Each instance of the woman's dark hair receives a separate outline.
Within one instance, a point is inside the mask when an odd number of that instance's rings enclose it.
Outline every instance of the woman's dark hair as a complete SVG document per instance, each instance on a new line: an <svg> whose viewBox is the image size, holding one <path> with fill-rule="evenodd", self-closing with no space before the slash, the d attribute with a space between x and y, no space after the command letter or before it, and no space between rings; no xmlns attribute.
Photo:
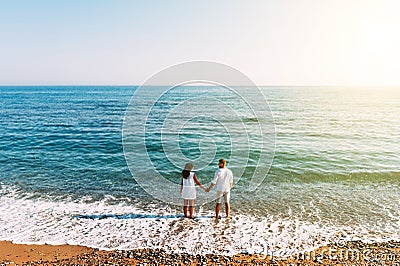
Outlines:
<svg viewBox="0 0 400 266"><path fill-rule="evenodd" d="M187 170L183 170L182 172L182 176L185 180L186 179L189 177L190 173L191 172Z"/></svg>

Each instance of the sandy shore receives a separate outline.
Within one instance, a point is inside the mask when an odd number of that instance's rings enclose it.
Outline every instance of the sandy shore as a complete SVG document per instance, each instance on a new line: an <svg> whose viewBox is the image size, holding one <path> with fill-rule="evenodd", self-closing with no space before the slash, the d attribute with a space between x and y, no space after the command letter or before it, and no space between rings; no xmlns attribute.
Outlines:
<svg viewBox="0 0 400 266"><path fill-rule="evenodd" d="M311 252L307 252L300 254L292 254L287 258L288 254L278 254L270 256L258 255L239 254L231 257L224 256L210 255L205 256L184 254L168 254L160 249L146 249L126 251L115 250L113 251L103 251L86 247L67 245L54 246L48 245L28 245L14 244L8 241L0 241L0 259L1 265L400 265L400 242L389 242L383 243L365 244L361 242L348 242L322 247Z"/></svg>

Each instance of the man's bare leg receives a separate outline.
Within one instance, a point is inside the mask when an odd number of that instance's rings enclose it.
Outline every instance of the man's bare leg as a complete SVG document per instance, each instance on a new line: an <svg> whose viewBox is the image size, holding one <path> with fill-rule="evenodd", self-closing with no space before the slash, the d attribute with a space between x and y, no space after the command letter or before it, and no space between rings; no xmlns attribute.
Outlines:
<svg viewBox="0 0 400 266"><path fill-rule="evenodd" d="M219 217L220 207L220 203L217 203L216 205L215 214L216 214L215 218L218 219Z"/></svg>
<svg viewBox="0 0 400 266"><path fill-rule="evenodd" d="M225 203L225 206L226 218L230 218L230 204L229 203Z"/></svg>

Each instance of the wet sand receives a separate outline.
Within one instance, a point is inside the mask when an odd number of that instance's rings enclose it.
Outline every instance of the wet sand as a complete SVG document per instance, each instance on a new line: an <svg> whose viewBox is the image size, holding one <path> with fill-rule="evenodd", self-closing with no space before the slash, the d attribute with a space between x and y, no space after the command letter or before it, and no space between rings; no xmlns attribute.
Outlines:
<svg viewBox="0 0 400 266"><path fill-rule="evenodd" d="M119 250L105 251L80 246L66 245L55 246L49 245L28 245L14 244L8 241L0 241L0 259L1 265L141 265L252 265L400 265L400 242L391 242L368 244L360 242L346 242L319 248L313 251L300 254L272 254L272 256L259 255L239 254L234 256L204 255L176 254L168 254L161 249L146 249L123 251Z"/></svg>

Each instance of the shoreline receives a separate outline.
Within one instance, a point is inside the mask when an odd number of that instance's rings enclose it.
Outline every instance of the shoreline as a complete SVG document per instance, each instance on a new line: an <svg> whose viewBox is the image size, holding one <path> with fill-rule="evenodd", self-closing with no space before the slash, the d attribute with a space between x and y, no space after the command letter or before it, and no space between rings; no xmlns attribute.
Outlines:
<svg viewBox="0 0 400 266"><path fill-rule="evenodd" d="M298 254L279 254L275 255L251 254L239 254L231 256L217 255L210 254L206 255L193 255L185 253L174 253L170 254L161 249L152 249L116 250L106 251L82 246L68 245L46 245L15 244L10 241L0 241L0 265L91 265L95 264L108 265L135 265L141 263L147 263L147 265L169 265L173 264L180 265L240 265L244 264L251 265L286 265L290 264L311 265L330 265L334 264L361 265L374 265L378 264L391 265L400 265L400 242L393 241L367 244L360 241L352 241L329 245L321 247L309 252L305 252Z"/></svg>

